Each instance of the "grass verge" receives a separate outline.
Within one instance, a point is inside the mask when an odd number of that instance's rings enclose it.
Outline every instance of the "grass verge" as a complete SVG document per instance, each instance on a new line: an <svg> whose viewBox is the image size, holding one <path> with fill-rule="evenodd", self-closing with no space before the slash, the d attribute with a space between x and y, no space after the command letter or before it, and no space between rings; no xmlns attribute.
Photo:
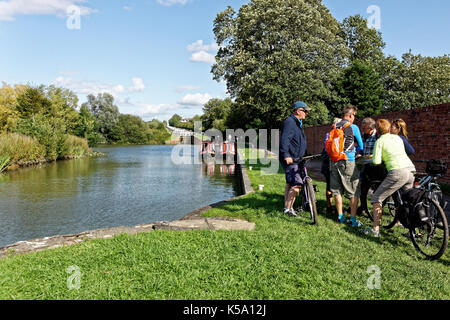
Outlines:
<svg viewBox="0 0 450 320"><path fill-rule="evenodd" d="M402 236L405 230L397 227L391 232L382 232L381 239L373 239L348 226L336 224L334 216L325 215L325 184L317 181L320 191L318 195L319 226L312 226L307 216L300 218L291 218L281 214L284 186L283 174L269 175L260 175L261 165L252 165L253 170L248 172L254 188L261 184L265 185L264 191L254 193L207 212L206 216L238 217L257 223L255 231L196 231L184 232L160 231L132 236L123 235L110 239L89 241L78 245L0 260L0 299L251 299L448 299L450 290L449 277L449 251L438 261L426 261L417 253L409 240ZM68 290L68 266L78 266L81 272L80 290ZM369 290L366 284L372 274L367 271L372 266L377 266L381 272L380 290ZM362 218L362 223L369 224L368 220Z"/></svg>

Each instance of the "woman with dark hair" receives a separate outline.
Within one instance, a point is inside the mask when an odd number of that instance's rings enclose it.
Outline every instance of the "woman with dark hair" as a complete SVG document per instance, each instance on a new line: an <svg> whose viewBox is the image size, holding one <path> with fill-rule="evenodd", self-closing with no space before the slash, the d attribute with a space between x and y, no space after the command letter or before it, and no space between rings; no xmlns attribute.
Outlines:
<svg viewBox="0 0 450 320"><path fill-rule="evenodd" d="M414 149L408 141L408 134L405 121L402 119L398 119L394 120L391 126L391 134L393 134L397 135L403 140L405 148L407 155L411 155L415 153Z"/></svg>

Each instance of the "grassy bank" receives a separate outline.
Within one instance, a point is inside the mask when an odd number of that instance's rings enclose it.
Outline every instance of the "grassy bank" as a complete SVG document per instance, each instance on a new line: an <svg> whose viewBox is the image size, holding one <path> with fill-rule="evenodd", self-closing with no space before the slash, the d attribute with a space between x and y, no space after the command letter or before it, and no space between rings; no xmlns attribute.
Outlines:
<svg viewBox="0 0 450 320"><path fill-rule="evenodd" d="M23 166L57 160L58 159L69 159L81 157L91 153L86 139L84 139L70 135L64 135L58 140L52 141L52 146L55 151L50 154L48 146L40 143L38 139L17 133L5 133L0 135L0 155L1 159L8 159L3 169L6 170Z"/></svg>
<svg viewBox="0 0 450 320"><path fill-rule="evenodd" d="M448 252L441 260L432 262L422 259L408 240L401 235L404 230L397 228L392 232L383 232L380 239L369 238L351 227L337 224L334 216L325 215L324 183L319 182L318 206L320 211L320 226L312 226L306 216L300 219L287 217L281 213L284 185L284 178L282 174L267 176L260 175L260 166L253 165L253 170L248 172L255 190L260 183L265 185L264 191L251 194L208 212L206 216L224 216L245 218L257 224L255 231L197 231L185 232L159 231L134 236L122 235L112 239L90 241L79 245L0 260L0 299L448 299L450 290L449 277L450 258ZM68 266L79 266L81 273L81 286L79 290L67 290ZM381 271L381 290L371 290L367 289L367 281L372 274L367 273L368 266L377 265Z"/></svg>

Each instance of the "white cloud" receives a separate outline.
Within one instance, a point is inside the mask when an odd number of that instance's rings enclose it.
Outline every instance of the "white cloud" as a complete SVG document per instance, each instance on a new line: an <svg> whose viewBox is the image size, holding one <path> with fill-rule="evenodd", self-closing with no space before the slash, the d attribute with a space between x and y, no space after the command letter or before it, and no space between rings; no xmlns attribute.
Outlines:
<svg viewBox="0 0 450 320"><path fill-rule="evenodd" d="M220 48L219 47L216 43L212 43L209 45L203 44L203 40L197 40L197 41L187 46L187 50L190 52L207 51L216 51Z"/></svg>
<svg viewBox="0 0 450 320"><path fill-rule="evenodd" d="M191 63L192 62L201 62L209 64L214 64L215 62L215 55L209 52L216 52L220 48L219 47L216 43L212 43L208 45L203 43L203 40L197 40L197 41L187 46L187 51L189 52L193 52L193 53L190 58Z"/></svg>
<svg viewBox="0 0 450 320"><path fill-rule="evenodd" d="M182 100L178 102L180 105L197 106L202 106L208 102L213 97L208 94L209 93L204 94L199 93L195 94L188 94L182 98Z"/></svg>
<svg viewBox="0 0 450 320"><path fill-rule="evenodd" d="M177 4L184 5L189 1L187 0L157 0L158 3L165 6L171 6Z"/></svg>
<svg viewBox="0 0 450 320"><path fill-rule="evenodd" d="M137 78L132 78L133 86L134 87L129 88L129 91L132 92L140 92L144 90L146 88L144 83L143 79L139 78L135 77Z"/></svg>
<svg viewBox="0 0 450 320"><path fill-rule="evenodd" d="M85 6L79 5L88 1L86 0L5 0L0 2L0 20L11 21L15 20L15 17L21 15L54 15L60 17L67 17L67 9L72 6L77 6L80 10L80 15L88 15L95 11L95 10Z"/></svg>
<svg viewBox="0 0 450 320"><path fill-rule="evenodd" d="M205 51L199 51L201 52L196 52L191 55L190 60L192 62L201 62L209 64L214 64L215 62L215 56Z"/></svg>
<svg viewBox="0 0 450 320"><path fill-rule="evenodd" d="M124 7L123 5L123 10L128 11L132 11L133 8L130 6L125 5Z"/></svg>
<svg viewBox="0 0 450 320"><path fill-rule="evenodd" d="M185 85L183 86L178 86L175 90L177 91L175 92L181 93L187 91L192 91L199 90L200 88L199 86Z"/></svg>
<svg viewBox="0 0 450 320"><path fill-rule="evenodd" d="M60 76L55 80L54 85L61 86L67 88L73 91L78 94L86 94L84 95L92 94L96 95L100 93L104 93L107 92L111 94L116 97L125 91L125 87L122 85L118 85L102 84L94 82L87 81L77 80L71 78L67 78Z"/></svg>
<svg viewBox="0 0 450 320"><path fill-rule="evenodd" d="M68 77L60 76L55 80L54 85L61 86L67 88L73 91L77 94L85 95L92 94L96 95L100 93L109 93L116 98L120 95L126 93L126 89L124 85L120 84L110 84L100 83L92 81L78 80ZM141 78L132 78L133 86L128 89L129 92L139 92L145 89L145 86ZM124 104L129 104L129 98L119 100L124 102Z"/></svg>

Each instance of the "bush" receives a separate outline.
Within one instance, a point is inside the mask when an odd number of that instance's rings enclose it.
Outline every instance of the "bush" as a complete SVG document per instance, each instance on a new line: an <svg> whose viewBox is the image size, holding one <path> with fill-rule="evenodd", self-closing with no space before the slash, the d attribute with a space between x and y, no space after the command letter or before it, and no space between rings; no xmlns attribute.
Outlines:
<svg viewBox="0 0 450 320"><path fill-rule="evenodd" d="M60 151L59 159L60 158L75 158L83 156L89 153L90 151L87 140L82 138L70 135L67 135L67 136Z"/></svg>
<svg viewBox="0 0 450 320"><path fill-rule="evenodd" d="M37 139L26 136L21 134L13 133L9 133L5 134L0 134L0 156L6 158L10 158L10 164L20 164L28 162L36 162L44 160L46 152L44 146L39 143Z"/></svg>

